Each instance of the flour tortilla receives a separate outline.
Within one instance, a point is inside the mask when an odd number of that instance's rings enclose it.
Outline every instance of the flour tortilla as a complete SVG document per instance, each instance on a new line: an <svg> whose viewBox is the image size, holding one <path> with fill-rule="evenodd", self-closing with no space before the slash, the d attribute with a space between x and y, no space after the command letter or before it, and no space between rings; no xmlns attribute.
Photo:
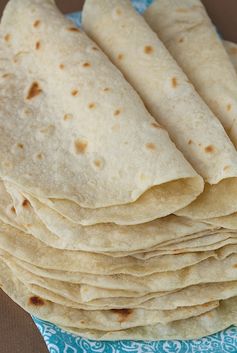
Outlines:
<svg viewBox="0 0 237 353"><path fill-rule="evenodd" d="M232 42L227 41L223 41L224 46L234 67L235 69L236 71L237 69L237 44Z"/></svg>
<svg viewBox="0 0 237 353"><path fill-rule="evenodd" d="M209 303L194 307L188 307L178 308L175 310L165 310L167 311L157 310L147 311L143 309L106 310L98 311L91 311L81 310L63 306L34 296L34 294L27 290L26 286L15 277L7 266L2 262L0 262L1 269L0 274L0 279L3 290L16 302L33 315L46 320L78 328L100 329L105 331L118 330L144 325L155 324L160 322L165 323L181 319L185 319L190 317L199 315L215 308L220 304L217 300Z"/></svg>
<svg viewBox="0 0 237 353"><path fill-rule="evenodd" d="M69 271L102 275L119 274L128 274L138 276L148 275L157 272L163 272L169 270L175 270L189 266L199 262L213 255L207 253L195 254L197 253L176 255L176 260L174 263L172 255L159 256L153 257L144 261L131 256L125 256L122 258L116 258L97 253L56 249L48 246L42 242L30 235L22 232L10 226L0 222L0 248L8 252L18 258L45 268L60 270ZM173 253L173 251L165 250L160 254L167 253ZM37 251L38 256L34 257Z"/></svg>
<svg viewBox="0 0 237 353"><path fill-rule="evenodd" d="M62 327L64 330L72 332L72 333L92 339L99 340L151 340L176 340L197 339L220 331L228 327L233 324L236 324L237 308L237 298L235 297L221 302L219 307L209 312L193 318L178 321L165 325L161 324L138 327L138 328L106 333L98 330L88 330L76 329L72 327Z"/></svg>
<svg viewBox="0 0 237 353"><path fill-rule="evenodd" d="M70 20L66 19L51 0L44 0L40 2L36 0L13 0L8 2L1 21L0 65L1 73L0 81L2 122L0 126L0 174L4 180L12 181L22 189L38 197L70 200L78 205L80 222L99 222L96 209L103 214L103 208L113 207L107 211L114 215L106 217L116 220L115 210L119 220L127 219L135 223L165 216L188 204L200 194L203 188L203 182L171 141L166 131L155 125L155 121L145 108L141 99L107 58L83 32L75 28ZM95 209L90 218L90 209Z"/></svg>
<svg viewBox="0 0 237 353"><path fill-rule="evenodd" d="M15 186L5 182L8 191L12 197L15 210L15 218L19 224L25 226L26 231L50 246L61 249L90 251L97 252L107 252L114 256L130 254L134 252L140 251L164 244L171 241L178 242L186 238L186 236L212 233L218 228L201 222L194 222L186 218L178 217L173 215L137 226L122 226L111 224L102 224L91 226L82 226L69 221L52 209L43 204L30 195L18 191ZM7 200L7 193L3 186L0 182L0 194ZM12 200L5 204L6 211L11 207L8 204L12 205Z"/></svg>
<svg viewBox="0 0 237 353"><path fill-rule="evenodd" d="M234 144L237 146L237 127L236 123L237 101L237 76L235 71L223 46L222 42L203 5L200 0L181 0L177 1L169 0L155 0L151 7L145 12L145 18L151 27L159 36L173 56L193 83L199 93L220 120Z"/></svg>
<svg viewBox="0 0 237 353"><path fill-rule="evenodd" d="M236 151L221 124L209 108L200 97L186 76L165 47L161 41L144 20L133 8L129 0L106 0L102 1L86 0L82 15L83 26L90 37L95 40L125 76L141 96L152 115L167 129L171 137L187 159L204 178L206 185L204 192L191 206L180 214L193 218L202 219L227 215L237 211L236 195L237 191L236 166ZM197 42L193 39L192 44Z"/></svg>
<svg viewBox="0 0 237 353"><path fill-rule="evenodd" d="M74 254L68 251L63 252L57 249L47 247L38 241L27 239L24 234L15 233L15 238L6 228L1 227L0 248L17 258L24 261L42 268L48 271L55 270L59 271L60 278L67 281L73 282L72 278L78 282L103 288L145 292L158 291L169 291L200 283L210 282L235 280L237 268L235 266L237 260L236 249L236 245L228 245L213 252L213 256L198 263L188 267L179 270L166 272L158 272L159 257L145 261L136 259L124 258L116 263L115 258L103 257L97 254L78 253ZM39 256L34 256L36 252Z"/></svg>
<svg viewBox="0 0 237 353"><path fill-rule="evenodd" d="M56 298L56 303L81 309L92 310L121 309L125 307L133 308L169 310L173 310L179 307L194 306L204 304L212 301L229 298L237 295L237 281L218 283L213 283L188 287L174 292L161 295L162 293L149 294L143 297L127 298L105 298L100 300L96 300L85 303L81 294L81 285L77 284L69 284L65 282L50 280L36 275L16 265L11 259L3 257L3 260L11 270L15 276L29 288L34 293L54 302ZM89 289L93 290L93 286Z"/></svg>

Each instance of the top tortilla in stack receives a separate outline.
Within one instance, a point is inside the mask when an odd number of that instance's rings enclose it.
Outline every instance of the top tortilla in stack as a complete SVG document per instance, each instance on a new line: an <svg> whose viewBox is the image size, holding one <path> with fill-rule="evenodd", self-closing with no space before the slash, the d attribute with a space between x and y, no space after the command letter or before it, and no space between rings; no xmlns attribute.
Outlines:
<svg viewBox="0 0 237 353"><path fill-rule="evenodd" d="M16 184L21 190L25 190L39 198L44 198L66 208L65 203L73 204L78 210L79 223L86 224L97 223L105 220L138 223L165 216L190 203L202 190L202 181L170 140L166 131L156 124L152 116L148 113L139 97L105 56L85 34L78 29L58 11L51 1L36 2L15 0L8 3L1 22L2 37L1 50L2 65L1 86L2 93L1 108L4 118L1 124L0 152L1 156L0 174L2 178ZM11 104L14 95L14 108Z"/></svg>
<svg viewBox="0 0 237 353"><path fill-rule="evenodd" d="M230 214L237 210L236 195L237 191L236 176L236 152L221 124L209 108L202 100L186 76L157 36L140 15L136 13L128 0L108 0L102 1L86 0L82 17L84 29L103 49L141 96L149 110L158 122L165 126L174 142L193 166L204 179L206 183L204 191L190 207L178 213L189 217L203 219L222 216Z"/></svg>

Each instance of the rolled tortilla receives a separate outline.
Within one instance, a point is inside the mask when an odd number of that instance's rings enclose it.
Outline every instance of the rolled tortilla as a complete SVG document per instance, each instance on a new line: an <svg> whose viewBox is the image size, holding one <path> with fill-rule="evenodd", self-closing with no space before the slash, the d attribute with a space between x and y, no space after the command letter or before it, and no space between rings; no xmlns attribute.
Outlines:
<svg viewBox="0 0 237 353"><path fill-rule="evenodd" d="M203 182L171 141L166 131L158 125L145 108L140 98L119 72L91 40L60 13L53 1L18 0L9 2L4 12L1 25L0 63L1 67L0 88L1 99L0 108L0 174L3 180L8 180L39 198L53 198L57 200L67 200L78 205L79 221L85 224L94 208L100 210L101 216L92 218L91 222L109 221L142 222L169 214L194 200L203 188ZM111 217L102 217L112 207Z"/></svg>
<svg viewBox="0 0 237 353"><path fill-rule="evenodd" d="M154 32L150 28L142 17L136 13L128 0L107 0L101 1L87 0L84 6L82 20L83 26L88 34L97 42L111 59L119 68L143 99L149 110L159 123L166 127L172 139L198 172L204 177L206 184L204 193L187 209L181 211L183 215L198 218L207 218L230 214L237 210L236 196L237 192L236 173L236 150L230 141L221 124L197 93L183 72Z"/></svg>
<svg viewBox="0 0 237 353"><path fill-rule="evenodd" d="M199 93L220 120L234 144L237 146L237 122L236 118L237 110L237 75L230 61L220 38L205 9L200 0L155 0L145 13L145 19L151 27L159 36L173 56L193 83Z"/></svg>

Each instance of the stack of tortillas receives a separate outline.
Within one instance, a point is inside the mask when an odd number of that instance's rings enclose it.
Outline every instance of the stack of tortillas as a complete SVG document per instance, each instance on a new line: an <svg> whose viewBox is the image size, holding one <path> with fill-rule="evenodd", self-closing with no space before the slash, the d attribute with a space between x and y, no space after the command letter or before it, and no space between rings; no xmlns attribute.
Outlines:
<svg viewBox="0 0 237 353"><path fill-rule="evenodd" d="M10 0L1 20L0 130L0 286L11 298L32 314L85 337L108 340L125 339L180 339L201 337L221 330L237 322L237 150L237 76L225 49L199 0L156 0L145 14L146 20L135 12L128 0L86 0L82 22L86 34L61 14L52 0ZM228 45L234 63L235 47ZM158 33L160 40L149 26Z"/></svg>

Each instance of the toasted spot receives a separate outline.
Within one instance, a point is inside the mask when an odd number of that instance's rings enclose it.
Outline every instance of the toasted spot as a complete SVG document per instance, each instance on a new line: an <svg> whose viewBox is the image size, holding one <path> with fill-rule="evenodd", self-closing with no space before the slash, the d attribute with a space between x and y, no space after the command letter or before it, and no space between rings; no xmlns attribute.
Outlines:
<svg viewBox="0 0 237 353"><path fill-rule="evenodd" d="M228 110L226 111L231 111L232 107L232 105L231 104L227 104L226 109Z"/></svg>
<svg viewBox="0 0 237 353"><path fill-rule="evenodd" d="M188 11L188 9L184 8L180 8L176 9L176 12L181 13L187 13Z"/></svg>
<svg viewBox="0 0 237 353"><path fill-rule="evenodd" d="M94 109L96 106L96 104L92 102L88 104L88 108L90 109Z"/></svg>
<svg viewBox="0 0 237 353"><path fill-rule="evenodd" d="M73 119L73 115L71 114L65 114L63 118L64 121L68 121Z"/></svg>
<svg viewBox="0 0 237 353"><path fill-rule="evenodd" d="M8 42L11 40L11 35L10 34L6 34L4 37L4 39L7 43Z"/></svg>
<svg viewBox="0 0 237 353"><path fill-rule="evenodd" d="M120 54L118 54L117 58L119 59L117 60L121 60L125 57L124 56L121 52Z"/></svg>
<svg viewBox="0 0 237 353"><path fill-rule="evenodd" d="M97 51L99 51L99 48L98 48L94 46L93 45L92 50Z"/></svg>
<svg viewBox="0 0 237 353"><path fill-rule="evenodd" d="M65 65L64 64L60 64L59 67L59 68L63 70L65 67Z"/></svg>
<svg viewBox="0 0 237 353"><path fill-rule="evenodd" d="M215 149L214 146L210 145L205 147L205 152L208 153L213 153Z"/></svg>
<svg viewBox="0 0 237 353"><path fill-rule="evenodd" d="M111 89L107 87L102 90L105 92L107 92L111 90Z"/></svg>
<svg viewBox="0 0 237 353"><path fill-rule="evenodd" d="M18 143L17 146L18 148L23 149L24 147L25 146L21 143Z"/></svg>
<svg viewBox="0 0 237 353"><path fill-rule="evenodd" d="M35 97L41 93L42 91L42 90L37 82L33 82L29 90L27 97L27 99L31 99Z"/></svg>
<svg viewBox="0 0 237 353"><path fill-rule="evenodd" d="M16 214L16 210L14 206L11 207L11 212L15 214Z"/></svg>
<svg viewBox="0 0 237 353"><path fill-rule="evenodd" d="M44 157L43 153L39 153L36 155L36 159L41 160L45 159L44 158Z"/></svg>
<svg viewBox="0 0 237 353"><path fill-rule="evenodd" d="M85 62L85 64L84 62L82 66L86 68L90 67L92 65L88 62Z"/></svg>
<svg viewBox="0 0 237 353"><path fill-rule="evenodd" d="M1 163L4 168L11 170L13 168L13 164L9 161L2 161Z"/></svg>
<svg viewBox="0 0 237 353"><path fill-rule="evenodd" d="M173 77L172 80L172 87L175 88L177 87L177 81L176 77Z"/></svg>
<svg viewBox="0 0 237 353"><path fill-rule="evenodd" d="M156 123L152 123L151 126L157 129L163 129L163 128L160 124Z"/></svg>
<svg viewBox="0 0 237 353"><path fill-rule="evenodd" d="M73 96L77 96L79 92L78 91L77 89L73 89L71 92L72 97Z"/></svg>
<svg viewBox="0 0 237 353"><path fill-rule="evenodd" d="M183 43L184 42L184 38L180 38L178 41L179 43Z"/></svg>
<svg viewBox="0 0 237 353"><path fill-rule="evenodd" d="M121 114L121 110L119 109L118 109L114 111L113 115L116 116L120 115Z"/></svg>
<svg viewBox="0 0 237 353"><path fill-rule="evenodd" d="M34 27L36 28L40 26L41 22L40 20L36 20L33 24L33 28Z"/></svg>
<svg viewBox="0 0 237 353"><path fill-rule="evenodd" d="M44 300L38 296L33 296L29 298L29 303L36 306L43 306L44 304Z"/></svg>
<svg viewBox="0 0 237 353"><path fill-rule="evenodd" d="M232 48L231 47L229 51L230 53L231 54L237 54L237 47L233 47Z"/></svg>
<svg viewBox="0 0 237 353"><path fill-rule="evenodd" d="M51 124L49 125L48 125L40 129L40 132L43 134L49 134L49 135L53 134L54 130L55 130L55 126Z"/></svg>
<svg viewBox="0 0 237 353"><path fill-rule="evenodd" d="M6 73L2 75L2 78L7 78L12 76L12 74L10 73Z"/></svg>
<svg viewBox="0 0 237 353"><path fill-rule="evenodd" d="M237 268L237 264L235 264L234 263L233 268Z"/></svg>
<svg viewBox="0 0 237 353"><path fill-rule="evenodd" d="M77 139L74 142L74 146L76 154L84 154L86 151L88 144L85 140Z"/></svg>
<svg viewBox="0 0 237 353"><path fill-rule="evenodd" d="M103 168L105 164L105 162L103 158L97 158L93 160L93 165L95 168L96 169L103 169Z"/></svg>
<svg viewBox="0 0 237 353"><path fill-rule="evenodd" d="M121 9L119 8L118 7L115 11L118 16L120 16L122 13Z"/></svg>
<svg viewBox="0 0 237 353"><path fill-rule="evenodd" d="M149 54L151 54L154 50L155 49L151 46L148 45L144 47L144 53Z"/></svg>
<svg viewBox="0 0 237 353"><path fill-rule="evenodd" d="M38 50L40 49L41 45L40 41L37 41L35 45L35 49Z"/></svg>
<svg viewBox="0 0 237 353"><path fill-rule="evenodd" d="M193 143L194 142L190 139L188 142L189 145Z"/></svg>
<svg viewBox="0 0 237 353"><path fill-rule="evenodd" d="M148 143L145 145L147 149L151 150L155 150L156 149L156 145L153 143Z"/></svg>
<svg viewBox="0 0 237 353"><path fill-rule="evenodd" d="M127 320L131 315L133 312L133 310L131 309L112 309L110 310L118 316L118 322L122 323L123 322L127 321Z"/></svg>
<svg viewBox="0 0 237 353"><path fill-rule="evenodd" d="M30 202L26 199L24 199L23 203L22 201L22 205L25 209L26 208L30 206Z"/></svg>
<svg viewBox="0 0 237 353"><path fill-rule="evenodd" d="M70 31L73 32L80 32L80 29L76 27L71 27L67 29Z"/></svg>
<svg viewBox="0 0 237 353"><path fill-rule="evenodd" d="M224 166L223 170L225 171L231 168L229 167L231 166L227 165L225 166Z"/></svg>

